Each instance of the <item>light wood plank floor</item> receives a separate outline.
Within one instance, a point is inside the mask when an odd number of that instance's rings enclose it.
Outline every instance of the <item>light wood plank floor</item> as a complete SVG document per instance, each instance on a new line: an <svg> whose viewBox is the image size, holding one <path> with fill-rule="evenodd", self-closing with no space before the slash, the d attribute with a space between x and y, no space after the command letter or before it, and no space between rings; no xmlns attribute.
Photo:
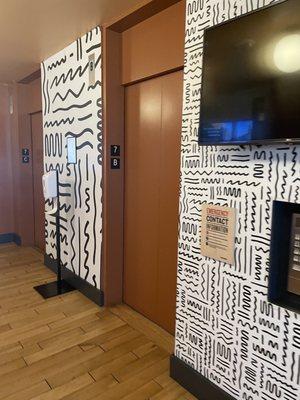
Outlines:
<svg viewBox="0 0 300 400"><path fill-rule="evenodd" d="M35 249L18 247L14 244L0 245L0 399L11 400L56 400L60 399L73 400L101 399L106 400L149 400L195 399L170 378L168 373L169 355L173 350L173 337L123 304L112 308L100 308L77 291L45 301L34 291L33 286L55 280L55 275L43 265L43 256Z"/></svg>

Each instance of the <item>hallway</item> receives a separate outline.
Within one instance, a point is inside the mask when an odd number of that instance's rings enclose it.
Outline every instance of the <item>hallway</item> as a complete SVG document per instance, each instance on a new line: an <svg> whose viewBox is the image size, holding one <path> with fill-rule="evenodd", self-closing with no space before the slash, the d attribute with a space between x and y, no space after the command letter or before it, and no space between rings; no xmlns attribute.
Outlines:
<svg viewBox="0 0 300 400"><path fill-rule="evenodd" d="M105 400L172 399L190 400L195 399L169 377L169 356L173 350L173 337L126 306L119 306L109 309L99 307L77 291L45 301L33 290L34 286L54 280L54 274L43 265L43 255L32 248L18 247L12 243L0 246L0 399L13 400L54 400L63 399L74 400L101 399Z"/></svg>

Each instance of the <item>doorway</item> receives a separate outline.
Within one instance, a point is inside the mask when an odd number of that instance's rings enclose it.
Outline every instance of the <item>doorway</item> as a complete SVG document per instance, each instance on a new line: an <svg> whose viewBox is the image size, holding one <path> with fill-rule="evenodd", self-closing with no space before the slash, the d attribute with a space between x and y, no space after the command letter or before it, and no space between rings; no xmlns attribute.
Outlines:
<svg viewBox="0 0 300 400"><path fill-rule="evenodd" d="M34 218L34 245L42 251L45 252L45 217L44 210L45 210L42 184L43 166L43 131L42 112L37 112L30 115L31 121L32 154L33 189Z"/></svg>
<svg viewBox="0 0 300 400"><path fill-rule="evenodd" d="M182 115L183 73L181 70L126 87L125 92L125 195L124 222L124 302L169 332L173 334L175 329L176 285L177 258L178 222L178 211L180 168L180 144Z"/></svg>

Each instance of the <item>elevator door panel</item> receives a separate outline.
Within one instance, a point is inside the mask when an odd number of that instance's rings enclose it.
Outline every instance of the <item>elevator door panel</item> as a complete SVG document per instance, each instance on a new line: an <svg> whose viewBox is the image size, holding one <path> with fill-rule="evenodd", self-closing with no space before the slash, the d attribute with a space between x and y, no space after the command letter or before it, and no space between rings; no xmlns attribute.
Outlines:
<svg viewBox="0 0 300 400"><path fill-rule="evenodd" d="M181 124L182 110L182 94L183 76L181 71L166 75L127 87L125 94L125 215L124 242L124 300L127 304L170 332L174 333L175 319L177 252L178 214Z"/></svg>
<svg viewBox="0 0 300 400"><path fill-rule="evenodd" d="M39 112L31 115L32 148L33 182L34 215L34 245L43 251L45 250L45 228L44 201L42 185L43 165L43 137L42 114L43 113Z"/></svg>

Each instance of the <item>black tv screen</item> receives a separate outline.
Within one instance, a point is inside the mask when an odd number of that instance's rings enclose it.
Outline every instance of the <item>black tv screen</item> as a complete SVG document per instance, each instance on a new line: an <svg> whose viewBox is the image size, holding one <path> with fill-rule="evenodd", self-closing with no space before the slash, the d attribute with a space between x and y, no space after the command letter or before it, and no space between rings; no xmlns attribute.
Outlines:
<svg viewBox="0 0 300 400"><path fill-rule="evenodd" d="M224 144L300 142L300 0L287 0L205 30L200 115L199 144Z"/></svg>

